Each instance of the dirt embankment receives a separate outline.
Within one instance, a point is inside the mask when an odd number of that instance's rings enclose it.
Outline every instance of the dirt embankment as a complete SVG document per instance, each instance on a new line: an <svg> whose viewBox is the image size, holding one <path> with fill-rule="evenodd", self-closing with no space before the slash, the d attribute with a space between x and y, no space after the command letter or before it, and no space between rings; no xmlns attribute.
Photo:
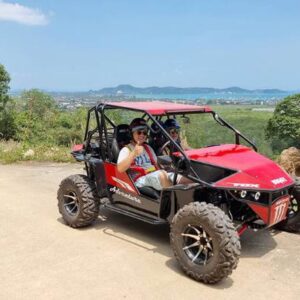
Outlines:
<svg viewBox="0 0 300 300"><path fill-rule="evenodd" d="M290 174L295 176L300 177L300 149L298 149L294 147L290 147L290 148L284 150L281 154L278 159L278 163Z"/></svg>

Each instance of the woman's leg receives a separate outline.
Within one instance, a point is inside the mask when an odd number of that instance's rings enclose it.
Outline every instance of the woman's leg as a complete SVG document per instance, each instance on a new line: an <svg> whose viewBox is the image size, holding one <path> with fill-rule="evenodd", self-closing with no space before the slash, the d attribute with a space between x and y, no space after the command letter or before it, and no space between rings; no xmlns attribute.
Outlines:
<svg viewBox="0 0 300 300"><path fill-rule="evenodd" d="M162 190L160 189L165 188L171 186L172 184L168 177L168 173L163 170L158 170L156 171L139 178L135 183L136 186L139 187L147 186L152 187L157 190Z"/></svg>
<svg viewBox="0 0 300 300"><path fill-rule="evenodd" d="M186 184L193 183L193 181L189 179L188 178L183 176L180 174L177 175L176 184ZM170 172L168 173L167 174L167 175L169 179L169 180L173 185L173 182L175 174L174 172Z"/></svg>
<svg viewBox="0 0 300 300"><path fill-rule="evenodd" d="M165 188L171 186L172 184L168 177L168 173L166 171L162 170L160 170L159 177L162 188Z"/></svg>
<svg viewBox="0 0 300 300"><path fill-rule="evenodd" d="M186 177L182 176L177 181L178 184L187 184L195 182L190 179Z"/></svg>

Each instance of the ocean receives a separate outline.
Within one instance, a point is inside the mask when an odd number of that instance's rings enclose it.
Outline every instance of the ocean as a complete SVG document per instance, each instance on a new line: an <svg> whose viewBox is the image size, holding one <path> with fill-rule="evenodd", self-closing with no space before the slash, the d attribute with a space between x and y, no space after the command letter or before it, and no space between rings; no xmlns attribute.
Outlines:
<svg viewBox="0 0 300 300"><path fill-rule="evenodd" d="M182 94L140 94L128 95L140 99L175 99L173 100L180 99L188 100L192 101L201 99L208 100L217 100L240 101L244 102L249 101L276 101L281 100L287 96L293 94L293 92L267 93L240 93L234 92L236 93L230 92L214 92L216 93Z"/></svg>

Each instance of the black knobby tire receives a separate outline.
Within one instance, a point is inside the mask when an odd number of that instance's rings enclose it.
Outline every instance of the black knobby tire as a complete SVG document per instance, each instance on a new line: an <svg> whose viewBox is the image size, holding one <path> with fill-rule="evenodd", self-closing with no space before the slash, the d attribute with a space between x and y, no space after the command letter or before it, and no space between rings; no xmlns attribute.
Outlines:
<svg viewBox="0 0 300 300"><path fill-rule="evenodd" d="M239 237L232 223L226 214L219 208L211 204L194 202L181 208L174 217L171 224L171 231L170 236L171 246L174 252L176 258L186 274L196 280L208 283L216 283L230 275L237 266L241 251L241 247ZM198 242L200 245L192 246L193 242ZM207 249L203 252L203 247ZM205 232L205 239L203 237Z"/></svg>
<svg viewBox="0 0 300 300"><path fill-rule="evenodd" d="M278 229L289 232L300 232L300 180L298 179L297 179L291 195L290 205L288 211L286 220L285 220L281 222L274 226Z"/></svg>
<svg viewBox="0 0 300 300"><path fill-rule="evenodd" d="M97 219L99 212L99 205L100 201L97 195L95 185L87 176L83 175L71 175L63 180L60 185L57 195L59 212L60 212L65 222L70 226L76 228L87 226Z"/></svg>

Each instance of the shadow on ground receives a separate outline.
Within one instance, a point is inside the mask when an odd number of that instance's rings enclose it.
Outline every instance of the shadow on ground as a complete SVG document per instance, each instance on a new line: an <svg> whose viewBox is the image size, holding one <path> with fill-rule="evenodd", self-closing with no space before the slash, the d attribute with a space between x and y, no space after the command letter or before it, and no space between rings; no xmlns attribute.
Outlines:
<svg viewBox="0 0 300 300"><path fill-rule="evenodd" d="M168 258L166 262L166 266L182 276L186 276L181 269L173 255L173 253L169 243L169 225L153 225L116 213L103 209L102 208L99 217L93 225L85 228L79 229L83 231L90 230L100 230L105 234L122 241L151 252L160 254ZM275 248L277 244L274 238L275 235L280 234L280 231L262 230L255 232L251 230L247 230L241 237L241 242L242 248L241 259L249 257L261 257L263 256ZM225 289L230 287L233 285L233 281L230 277L214 285L209 286L216 289ZM59 218L58 221L64 224L63 218Z"/></svg>

